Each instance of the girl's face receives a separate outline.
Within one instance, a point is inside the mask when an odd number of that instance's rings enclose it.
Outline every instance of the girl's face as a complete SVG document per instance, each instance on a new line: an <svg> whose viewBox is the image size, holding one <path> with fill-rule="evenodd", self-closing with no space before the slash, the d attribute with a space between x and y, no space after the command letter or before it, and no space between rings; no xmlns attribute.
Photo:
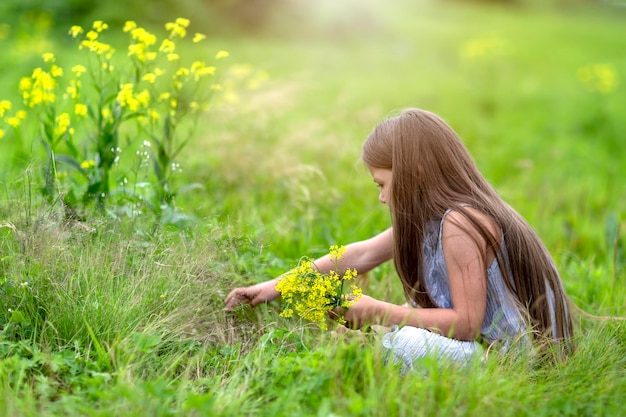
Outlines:
<svg viewBox="0 0 626 417"><path fill-rule="evenodd" d="M374 181L378 186L380 190L379 197L379 201L384 204L388 204L390 196L391 185L392 179L392 173L391 169L377 168L369 166L368 167Z"/></svg>

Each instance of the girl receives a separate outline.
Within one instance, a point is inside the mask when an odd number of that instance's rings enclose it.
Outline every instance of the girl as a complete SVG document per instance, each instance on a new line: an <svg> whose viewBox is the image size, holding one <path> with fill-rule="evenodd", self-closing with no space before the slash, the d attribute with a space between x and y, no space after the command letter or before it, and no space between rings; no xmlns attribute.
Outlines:
<svg viewBox="0 0 626 417"><path fill-rule="evenodd" d="M377 126L364 143L362 157L380 191L379 200L390 208L392 227L373 238L348 245L340 267L353 268L364 273L390 259L394 261L408 304L401 306L364 296L346 311L334 311L342 315L351 326L358 328L368 323L395 327L383 337L383 345L409 368L415 359L430 354L461 361L482 350L480 342L489 344L499 341L507 348L512 342L533 340L541 345L555 345L564 355L572 350L572 322L565 293L554 263L538 236L521 216L504 202L481 174L457 134L438 115L419 109L407 109L400 115L384 121ZM279 278L259 284L232 290L225 299L226 311L241 303L255 305L273 300L280 295L274 288ZM314 262L320 271L327 272L335 267L327 254Z"/></svg>

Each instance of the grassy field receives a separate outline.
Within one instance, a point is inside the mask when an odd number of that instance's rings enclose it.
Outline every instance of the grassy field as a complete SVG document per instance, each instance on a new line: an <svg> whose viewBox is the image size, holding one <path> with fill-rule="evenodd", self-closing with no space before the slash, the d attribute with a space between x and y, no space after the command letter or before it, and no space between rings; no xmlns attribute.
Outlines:
<svg viewBox="0 0 626 417"><path fill-rule="evenodd" d="M238 90L238 100L214 106L198 123L199 132L178 157L183 172L174 177L177 185L200 183L203 188L176 197L180 211L195 218L186 228L154 225L154 217L89 216L83 223L61 222L59 201L47 202L39 195L41 157L17 163L12 143L0 138L0 249L0 414L8 416L104 415L195 416L431 416L435 415L564 416L620 416L626 391L626 326L623 321L598 321L577 317L577 351L566 362L541 367L522 357L491 357L458 369L425 359L414 372L403 376L385 361L378 334L322 332L313 326L279 317L279 304L222 312L223 299L232 287L267 280L296 265L300 256L320 256L333 244L344 244L370 236L389 227L389 213L377 200L377 189L359 160L361 143L377 122L406 107L421 107L440 114L460 134L485 176L539 233L557 262L569 297L587 313L626 316L626 279L624 237L626 222L626 119L626 39L623 35L626 13L620 8L554 10L463 5L459 2L414 1L370 1L298 3L301 7L259 35L210 37L192 51L200 56L227 49L230 64L244 64L269 76L258 88ZM60 64L72 65L76 49L63 36L31 38L26 49L23 36L0 38L9 60L0 65L1 99L18 100L18 80L39 64L42 52L54 51ZM374 297L402 303L402 289L391 264L373 270L363 290ZM584 75L594 68L605 68L617 81L598 91Z"/></svg>

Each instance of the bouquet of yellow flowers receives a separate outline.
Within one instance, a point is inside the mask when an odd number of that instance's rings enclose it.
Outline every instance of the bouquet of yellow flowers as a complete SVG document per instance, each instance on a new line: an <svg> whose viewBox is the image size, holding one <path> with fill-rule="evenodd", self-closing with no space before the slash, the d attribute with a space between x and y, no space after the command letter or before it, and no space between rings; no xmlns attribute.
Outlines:
<svg viewBox="0 0 626 417"><path fill-rule="evenodd" d="M363 292L356 284L352 284L349 292L343 294L346 281L353 281L357 275L357 270L347 268L340 276L339 269L339 262L346 250L344 246L332 245L330 249L330 256L336 268L326 274L319 271L311 259L303 258L297 267L286 273L279 281L275 289L282 294L283 306L280 316L287 318L291 317L296 313L299 317L317 324L324 330L328 329L327 320L328 312L337 307L348 308L361 298Z"/></svg>

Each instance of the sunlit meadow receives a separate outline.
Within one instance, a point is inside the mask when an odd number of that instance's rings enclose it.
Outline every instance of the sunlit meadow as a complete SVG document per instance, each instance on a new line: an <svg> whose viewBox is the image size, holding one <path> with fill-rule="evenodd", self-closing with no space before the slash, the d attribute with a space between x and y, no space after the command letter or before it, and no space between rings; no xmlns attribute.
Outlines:
<svg viewBox="0 0 626 417"><path fill-rule="evenodd" d="M265 25L255 31L214 29L209 16L170 15L144 21L141 15L94 16L59 29L51 16L24 13L0 21L0 45L6 58L0 65L0 151L2 194L0 213L0 414L11 416L95 415L214 416L394 416L447 415L620 416L626 388L626 324L577 316L577 351L565 362L541 367L524 357L490 355L482 361L458 369L425 359L412 374L403 375L386 360L377 332L343 332L331 326L326 330L295 313L290 318L281 303L223 313L223 299L231 288L270 279L334 246L369 237L389 227L389 214L377 200L377 189L359 160L361 143L378 121L411 105L438 112L460 134L485 176L539 233L558 263L568 295L583 310L594 315L625 316L626 138L626 66L625 9L605 2L592 8L582 2L517 2L517 6L445 1L301 1L264 14ZM363 293L401 304L403 291L390 263L355 281Z"/></svg>

